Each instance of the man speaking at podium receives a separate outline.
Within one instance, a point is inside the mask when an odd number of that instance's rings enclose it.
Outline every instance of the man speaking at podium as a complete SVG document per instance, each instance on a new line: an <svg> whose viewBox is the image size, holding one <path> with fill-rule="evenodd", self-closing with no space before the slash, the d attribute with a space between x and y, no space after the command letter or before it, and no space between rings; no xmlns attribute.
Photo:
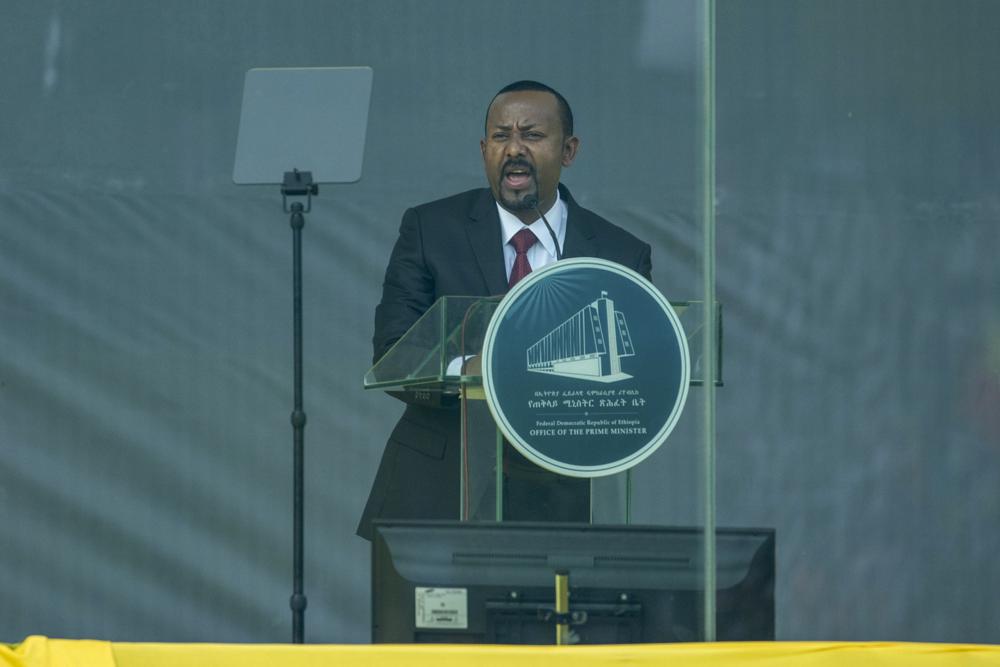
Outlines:
<svg viewBox="0 0 1000 667"><path fill-rule="evenodd" d="M476 189L408 209L404 214L399 235L385 273L382 298L375 311L374 360L378 361L439 297L448 295L487 296L502 294L533 269L538 269L564 257L596 257L619 263L649 278L651 271L651 246L578 204L559 182L562 168L572 165L580 142L573 132L573 114L564 97L548 86L534 81L519 81L502 88L488 105L485 130L480 146L489 188ZM388 440L357 534L371 540L373 519L458 519L460 477L459 408L436 408L409 404ZM504 464L505 520L589 521L589 480L556 475L537 467L507 445Z"/></svg>

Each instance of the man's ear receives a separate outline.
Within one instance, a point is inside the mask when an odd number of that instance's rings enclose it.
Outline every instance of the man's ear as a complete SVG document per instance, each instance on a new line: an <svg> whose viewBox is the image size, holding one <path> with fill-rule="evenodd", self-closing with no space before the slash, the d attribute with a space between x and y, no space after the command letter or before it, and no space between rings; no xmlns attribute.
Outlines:
<svg viewBox="0 0 1000 667"><path fill-rule="evenodd" d="M569 167L575 159L580 143L579 138L575 136L570 136L565 139L563 145L561 162L563 167Z"/></svg>

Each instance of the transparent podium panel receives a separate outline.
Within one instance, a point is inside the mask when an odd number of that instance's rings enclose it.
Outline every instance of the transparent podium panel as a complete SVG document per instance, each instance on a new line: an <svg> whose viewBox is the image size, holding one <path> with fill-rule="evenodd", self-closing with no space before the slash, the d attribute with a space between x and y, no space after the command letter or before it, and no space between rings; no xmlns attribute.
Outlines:
<svg viewBox="0 0 1000 667"><path fill-rule="evenodd" d="M631 523L630 509L631 471L627 471L617 474L591 479L591 522L596 524L615 525Z"/></svg>
<svg viewBox="0 0 1000 667"><path fill-rule="evenodd" d="M503 498L502 467L504 441L497 428L482 394L481 386L466 386L461 406L462 414L462 443L463 449L461 479L461 508L460 517L464 520L503 521Z"/></svg>
<svg viewBox="0 0 1000 667"><path fill-rule="evenodd" d="M684 330L688 345L691 363L691 386L699 386L703 385L705 370L705 321L706 315L703 301L670 301L671 305L678 316ZM722 305L716 301L715 308L715 320L716 324L713 334L716 362L714 366L715 386L723 386L722 362L723 338L722 316L723 312Z"/></svg>
<svg viewBox="0 0 1000 667"><path fill-rule="evenodd" d="M407 391L425 393L443 393L457 395L459 386L463 381L463 360L478 353L481 348L483 335L490 316L500 297L483 298L479 297L451 296L439 299L364 376L365 389L380 389L388 391Z"/></svg>
<svg viewBox="0 0 1000 667"><path fill-rule="evenodd" d="M504 515L503 480L504 448L511 448L497 427L479 386L469 384L463 388L462 413L462 428L463 460L460 517L464 520L487 521L503 521L510 518ZM630 523L629 508L630 473L626 471L615 475L590 479L590 522L614 525Z"/></svg>

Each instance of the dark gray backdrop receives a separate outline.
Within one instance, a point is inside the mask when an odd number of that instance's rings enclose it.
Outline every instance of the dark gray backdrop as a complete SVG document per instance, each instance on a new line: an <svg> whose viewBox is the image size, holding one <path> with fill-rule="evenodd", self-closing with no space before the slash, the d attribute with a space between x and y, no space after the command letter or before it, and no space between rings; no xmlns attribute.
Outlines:
<svg viewBox="0 0 1000 667"><path fill-rule="evenodd" d="M357 185L324 187L306 226L307 640L319 642L368 641L368 546L352 533L398 403L359 388L369 361L372 311L403 207L483 183L477 146L486 102L497 88L520 77L541 78L563 91L575 107L584 149L565 179L579 199L653 243L655 283L672 299L698 297L696 34L692 2L549 1L518 9L482 1L375 2L16 2L6 0L0 29L0 641L18 641L28 634L161 641L286 641L290 636L290 235L275 189L230 184L243 72L253 66L370 65L376 70L364 179ZM778 638L999 641L1000 519L1000 309L997 68L999 5L991 1L869 0L814 2L721 0L718 6L718 294L726 306L726 386L719 394L718 523L778 528ZM692 415L643 471L646 483L670 480L658 506L642 510L651 521L691 522L696 433Z"/></svg>

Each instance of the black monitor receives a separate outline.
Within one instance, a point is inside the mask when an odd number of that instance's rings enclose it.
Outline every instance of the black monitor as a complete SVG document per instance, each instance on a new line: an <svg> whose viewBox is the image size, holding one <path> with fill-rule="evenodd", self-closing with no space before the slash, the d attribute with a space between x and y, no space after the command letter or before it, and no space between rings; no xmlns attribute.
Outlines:
<svg viewBox="0 0 1000 667"><path fill-rule="evenodd" d="M703 640L703 532L694 528L577 524L383 520L376 522L372 561L372 641L378 643L437 643L554 644L554 578L557 571L569 573L571 642L589 644L696 641ZM719 529L716 540L716 638L721 641L774 640L775 532L771 529Z"/></svg>

